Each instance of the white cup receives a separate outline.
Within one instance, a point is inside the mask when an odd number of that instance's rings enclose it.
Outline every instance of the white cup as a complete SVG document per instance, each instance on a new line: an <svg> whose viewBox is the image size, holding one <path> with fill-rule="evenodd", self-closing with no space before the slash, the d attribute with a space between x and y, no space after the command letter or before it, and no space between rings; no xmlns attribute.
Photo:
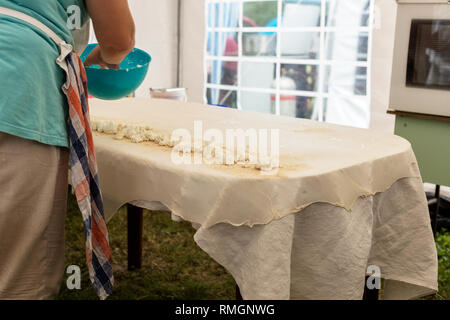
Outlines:
<svg viewBox="0 0 450 320"><path fill-rule="evenodd" d="M168 99L180 101L185 102L187 102L187 99L186 88L150 88L150 94L152 98L161 99Z"/></svg>

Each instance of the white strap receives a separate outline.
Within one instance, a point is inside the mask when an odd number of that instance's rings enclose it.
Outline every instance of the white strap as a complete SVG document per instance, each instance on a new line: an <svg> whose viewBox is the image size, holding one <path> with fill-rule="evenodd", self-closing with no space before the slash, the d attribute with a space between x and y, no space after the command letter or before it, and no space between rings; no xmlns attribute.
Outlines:
<svg viewBox="0 0 450 320"><path fill-rule="evenodd" d="M0 14L12 17L26 22L36 27L49 36L58 46L60 51L60 55L57 59L57 64L68 73L68 69L67 64L65 60L68 55L73 51L73 47L60 38L56 33L44 24L38 20L24 13L8 8L0 6ZM68 88L69 78L63 87L64 88Z"/></svg>

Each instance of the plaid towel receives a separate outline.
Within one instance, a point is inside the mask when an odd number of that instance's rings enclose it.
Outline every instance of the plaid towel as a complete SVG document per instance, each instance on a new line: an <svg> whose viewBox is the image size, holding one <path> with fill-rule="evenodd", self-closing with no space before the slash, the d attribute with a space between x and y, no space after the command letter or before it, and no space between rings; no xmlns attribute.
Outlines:
<svg viewBox="0 0 450 320"><path fill-rule="evenodd" d="M70 117L68 124L70 147L70 165L72 184L83 217L86 245L86 257L91 281L99 297L104 301L112 292L114 279L111 264L111 257L107 227L104 219L103 204L98 178L96 159L92 134L89 121L89 109L87 97L87 78L83 63L76 53L72 52L65 56L68 68L67 77L67 84L64 91L68 99Z"/></svg>

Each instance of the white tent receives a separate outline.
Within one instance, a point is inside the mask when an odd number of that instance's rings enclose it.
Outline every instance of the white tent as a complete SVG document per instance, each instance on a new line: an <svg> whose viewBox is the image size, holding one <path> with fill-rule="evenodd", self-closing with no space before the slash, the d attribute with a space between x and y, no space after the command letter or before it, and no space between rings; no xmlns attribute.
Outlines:
<svg viewBox="0 0 450 320"><path fill-rule="evenodd" d="M129 2L136 24L136 46L150 53L153 59L146 79L136 93L137 96L149 96L149 87L186 87L188 91L188 101L205 102L204 92L205 76L204 54L206 50L205 45L205 29L206 15L205 0L134 0ZM392 119L385 115L388 100L389 84L395 21L396 0L374 0L374 17L372 33L372 42L369 46L371 58L370 91L370 113L363 110L358 111L355 101L332 100L326 101L328 105L340 106L328 110L327 121L351 125L358 123L363 123L363 127L368 125L371 117L371 127L392 131ZM341 76L342 69L331 70L330 77L337 79L336 84L331 90L337 91L345 89L346 84L338 81ZM342 6L341 10L355 11L355 15L344 14L346 18L356 16L356 11L364 9L357 6L352 6L353 1L348 2L349 7ZM340 45L338 44L333 54L341 54L340 50L347 44L343 38ZM340 42L339 38L334 40Z"/></svg>

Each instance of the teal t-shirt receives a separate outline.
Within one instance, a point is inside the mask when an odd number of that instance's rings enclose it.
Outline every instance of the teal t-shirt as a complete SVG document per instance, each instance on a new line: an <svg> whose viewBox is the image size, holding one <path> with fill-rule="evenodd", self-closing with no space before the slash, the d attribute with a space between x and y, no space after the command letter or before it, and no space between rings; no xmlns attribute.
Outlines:
<svg viewBox="0 0 450 320"><path fill-rule="evenodd" d="M35 27L23 21L0 14L0 131L13 135L50 145L68 147L67 121L68 117L68 104L65 96L61 88L66 78L64 71L56 64L56 60L59 55L59 50L56 44L44 33ZM80 21L83 25L88 18L84 0L0 0L0 6L23 12L39 20L55 32L68 43L73 44L73 37L67 24L70 14L71 22L77 22L72 14L80 12ZM73 5L77 5L80 10L73 10Z"/></svg>

